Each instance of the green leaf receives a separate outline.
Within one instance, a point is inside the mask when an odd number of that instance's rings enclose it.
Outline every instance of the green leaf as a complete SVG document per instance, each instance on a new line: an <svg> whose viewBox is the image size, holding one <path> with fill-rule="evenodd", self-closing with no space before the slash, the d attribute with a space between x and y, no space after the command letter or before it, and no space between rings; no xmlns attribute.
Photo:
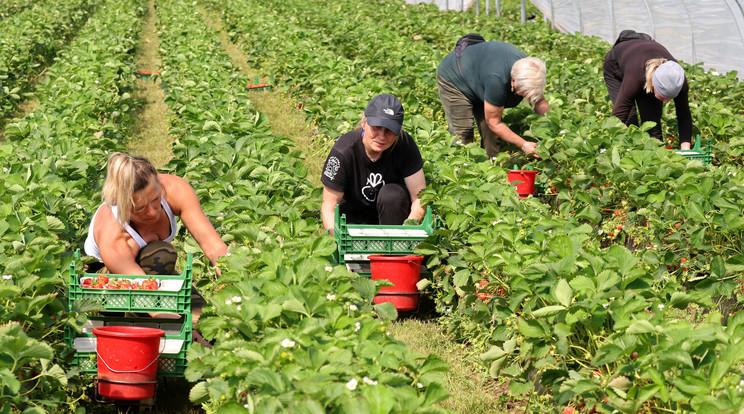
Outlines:
<svg viewBox="0 0 744 414"><path fill-rule="evenodd" d="M555 289L555 296L559 303L565 307L569 307L572 301L573 291L565 279L560 279Z"/></svg>
<svg viewBox="0 0 744 414"><path fill-rule="evenodd" d="M551 306L546 306L537 310L536 310L531 313L533 317L538 318L555 315L561 311L566 309L566 307L561 305L549 305Z"/></svg>
<svg viewBox="0 0 744 414"><path fill-rule="evenodd" d="M518 329L521 334L527 337L536 338L541 338L545 337L545 332L543 328L537 321L531 320L525 320L520 318L518 321Z"/></svg>
<svg viewBox="0 0 744 414"><path fill-rule="evenodd" d="M527 393L533 390L533 384L530 382L522 382L514 380L511 380L508 387L511 393L517 395L522 395Z"/></svg>
<svg viewBox="0 0 744 414"><path fill-rule="evenodd" d="M0 369L0 384L2 384L10 390L12 394L17 394L20 389L20 382L10 370L6 368L2 368L4 369Z"/></svg>
<svg viewBox="0 0 744 414"><path fill-rule="evenodd" d="M430 406L442 401L443 401L449 397L447 390L441 385L438 383L434 382L427 385L426 390L424 401L424 405Z"/></svg>
<svg viewBox="0 0 744 414"><path fill-rule="evenodd" d="M234 401L230 401L225 404L221 406L217 409L216 414L245 414L247 411L243 406L238 403Z"/></svg>
<svg viewBox="0 0 744 414"><path fill-rule="evenodd" d="M54 355L51 347L45 343L38 342L34 341L30 341L26 345L20 353L19 351L18 360L27 359L52 359Z"/></svg>
<svg viewBox="0 0 744 414"><path fill-rule="evenodd" d="M593 292L596 290L594 282L589 278L585 276L577 276L570 281L569 284L574 290L581 292Z"/></svg>
<svg viewBox="0 0 744 414"><path fill-rule="evenodd" d="M699 204L694 201L690 200L687 206L687 210L686 211L687 217L697 222L706 222L705 216L702 209Z"/></svg>
<svg viewBox="0 0 744 414"><path fill-rule="evenodd" d="M660 386L656 384L647 384L640 389L637 396L635 400L636 405L640 405L651 398L659 392Z"/></svg>
<svg viewBox="0 0 744 414"><path fill-rule="evenodd" d="M221 127L216 121L207 121L203 124L202 129L204 131L215 131L222 132Z"/></svg>
<svg viewBox="0 0 744 414"><path fill-rule="evenodd" d="M599 348L595 355L594 359L592 361L592 365L598 366L607 364L616 361L624 353L622 348L614 344L609 343Z"/></svg>
<svg viewBox="0 0 744 414"><path fill-rule="evenodd" d="M690 354L688 352L681 350L668 350L660 354L659 359L664 362L671 363L678 363L690 368L694 367Z"/></svg>
<svg viewBox="0 0 744 414"><path fill-rule="evenodd" d="M282 393L285 389L285 385L277 372L264 368L258 368L246 375L245 380L254 385L262 385L268 387L271 392ZM212 385L210 382L210 395Z"/></svg>
<svg viewBox="0 0 744 414"><path fill-rule="evenodd" d="M56 380L63 386L67 386L68 380L65 371L58 365L56 364L44 372L44 375L48 376Z"/></svg>
<svg viewBox="0 0 744 414"><path fill-rule="evenodd" d="M196 403L200 403L206 401L209 395L208 391L207 382L205 381L201 381L194 385L191 389L189 393L189 398L191 402Z"/></svg>
<svg viewBox="0 0 744 414"><path fill-rule="evenodd" d="M462 287L468 284L470 280L470 271L466 269L465 269L457 271L454 275L454 280L455 286L460 287Z"/></svg>
<svg viewBox="0 0 744 414"><path fill-rule="evenodd" d="M494 345L486 352L480 355L480 359L487 362L488 361L499 359L503 357L508 354L503 349L499 347Z"/></svg>
<svg viewBox="0 0 744 414"><path fill-rule="evenodd" d="M303 304L296 299L292 298L285 300L282 304L282 309L285 310L302 314L308 316L308 313Z"/></svg>
<svg viewBox="0 0 744 414"><path fill-rule="evenodd" d="M680 376L675 379L674 384L679 390L686 394L691 396L702 395L706 395L710 393L708 385L704 380L698 377L689 374L684 376Z"/></svg>
<svg viewBox="0 0 744 414"><path fill-rule="evenodd" d="M726 269L724 259L720 256L715 256L711 263L711 275L716 278L720 279L726 276Z"/></svg>
<svg viewBox="0 0 744 414"><path fill-rule="evenodd" d="M634 335L640 334L651 333L655 332L655 327L647 320L634 320L628 327L626 330L626 333L631 334L636 334Z"/></svg>
<svg viewBox="0 0 744 414"><path fill-rule="evenodd" d="M676 308L681 309L686 309L690 302L694 301L691 295L683 292L674 292L671 297L670 301L670 305Z"/></svg>
<svg viewBox="0 0 744 414"><path fill-rule="evenodd" d="M716 359L711 370L710 379L710 386L713 390L718 386L733 364L739 361L743 358L741 350L741 344L738 343L734 345L728 345L726 349L722 351Z"/></svg>
<svg viewBox="0 0 744 414"><path fill-rule="evenodd" d="M398 315L397 311L395 307L392 303L388 302L383 303L374 305L374 309L376 313L381 319L391 321L397 319Z"/></svg>
<svg viewBox="0 0 744 414"><path fill-rule="evenodd" d="M361 385L363 388L362 393L370 408L369 413L372 414L387 414L391 412L395 404L395 399L391 392L387 387L375 386L369 386Z"/></svg>
<svg viewBox="0 0 744 414"><path fill-rule="evenodd" d="M61 220L54 216L47 215L46 217L48 229L53 230L60 231L65 229L65 225Z"/></svg>
<svg viewBox="0 0 744 414"><path fill-rule="evenodd" d="M491 363L491 364L489 368L489 375L493 378L499 378L500 373L503 366L507 359L508 358L500 358L495 360Z"/></svg>

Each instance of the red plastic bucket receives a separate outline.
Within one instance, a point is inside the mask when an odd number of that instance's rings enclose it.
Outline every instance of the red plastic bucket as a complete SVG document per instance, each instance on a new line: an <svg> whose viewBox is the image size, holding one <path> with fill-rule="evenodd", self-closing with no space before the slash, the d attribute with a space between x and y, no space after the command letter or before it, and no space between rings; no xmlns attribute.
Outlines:
<svg viewBox="0 0 744 414"><path fill-rule="evenodd" d="M93 328L93 332L97 339L96 347L98 371L98 393L102 396L119 400L140 400L152 398L155 392L158 359L161 352L160 344L165 332L156 328L129 326L105 326Z"/></svg>
<svg viewBox="0 0 744 414"><path fill-rule="evenodd" d="M423 256L411 255L402 256L384 255L369 255L370 262L371 280L388 280L394 285L382 287L373 300L376 304L387 302L391 303L400 311L412 311L418 309L419 295L416 285L420 278L420 270Z"/></svg>
<svg viewBox="0 0 744 414"><path fill-rule="evenodd" d="M520 198L525 198L534 193L535 177L538 171L530 170L510 170L507 174L508 181L514 185L518 194L519 194Z"/></svg>

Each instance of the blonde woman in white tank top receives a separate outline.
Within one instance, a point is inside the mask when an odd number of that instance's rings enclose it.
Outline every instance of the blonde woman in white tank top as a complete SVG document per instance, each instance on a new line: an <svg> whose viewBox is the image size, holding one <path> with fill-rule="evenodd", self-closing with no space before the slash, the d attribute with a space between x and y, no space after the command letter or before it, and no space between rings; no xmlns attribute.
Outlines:
<svg viewBox="0 0 744 414"><path fill-rule="evenodd" d="M101 260L109 272L121 274L146 274L136 260L139 251L147 244L156 241L171 241L177 232L175 217L179 216L212 264L227 252L226 246L202 210L195 192L189 183L182 178L171 174L160 174L148 160L122 153L114 153L109 157L103 193L104 203L98 208L91 222L85 248L86 253Z"/></svg>

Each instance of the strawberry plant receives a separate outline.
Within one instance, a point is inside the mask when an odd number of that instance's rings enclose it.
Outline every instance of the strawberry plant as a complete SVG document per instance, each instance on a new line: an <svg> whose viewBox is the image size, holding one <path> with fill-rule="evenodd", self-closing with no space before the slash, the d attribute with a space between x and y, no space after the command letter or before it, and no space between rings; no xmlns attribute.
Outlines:
<svg viewBox="0 0 744 414"><path fill-rule="evenodd" d="M93 2L86 0L67 0L54 3L47 2L39 2L33 7L20 11L30 4L17 3L9 5L11 10L19 10L20 12L0 22L0 42L3 46L0 50L0 125L4 124L4 118L9 117L20 102L29 97L29 89L35 77L42 69L51 64L56 55L84 23L95 6Z"/></svg>
<svg viewBox="0 0 744 414"><path fill-rule="evenodd" d="M131 74L137 22L141 9L133 2L108 1L100 4L72 43L57 56L55 64L49 67L46 81L38 86L39 107L25 118L12 120L5 129L5 140L0 147L4 178L0 184L0 273L4 276L0 282L0 316L3 362L1 369L4 387L0 392L0 405L5 411L54 412L76 409L87 385L79 382L75 371L65 369L67 352L62 333L64 325L81 326L77 314L64 314L64 285L72 251L79 246L85 234L90 213L98 204L100 165L107 152L120 149L129 123L133 102L127 91L131 89L132 78L121 74Z"/></svg>

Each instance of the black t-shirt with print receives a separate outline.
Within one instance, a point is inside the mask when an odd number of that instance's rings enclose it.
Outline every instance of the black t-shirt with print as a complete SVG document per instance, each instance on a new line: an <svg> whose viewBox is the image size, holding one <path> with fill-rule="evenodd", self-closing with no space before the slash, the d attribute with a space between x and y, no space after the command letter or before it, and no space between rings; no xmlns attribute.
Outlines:
<svg viewBox="0 0 744 414"><path fill-rule="evenodd" d="M395 144L390 148L384 151L379 159L373 163L366 155L362 141L362 129L357 129L339 137L332 148L326 161L321 178L321 182L330 189L344 193L344 198L340 207L341 211L355 217L363 217L365 223L375 223L377 219L376 201L378 192L384 184L395 183L405 186L404 178L408 177L420 170L423 166L423 161L417 145L413 139L407 132L403 131Z"/></svg>

